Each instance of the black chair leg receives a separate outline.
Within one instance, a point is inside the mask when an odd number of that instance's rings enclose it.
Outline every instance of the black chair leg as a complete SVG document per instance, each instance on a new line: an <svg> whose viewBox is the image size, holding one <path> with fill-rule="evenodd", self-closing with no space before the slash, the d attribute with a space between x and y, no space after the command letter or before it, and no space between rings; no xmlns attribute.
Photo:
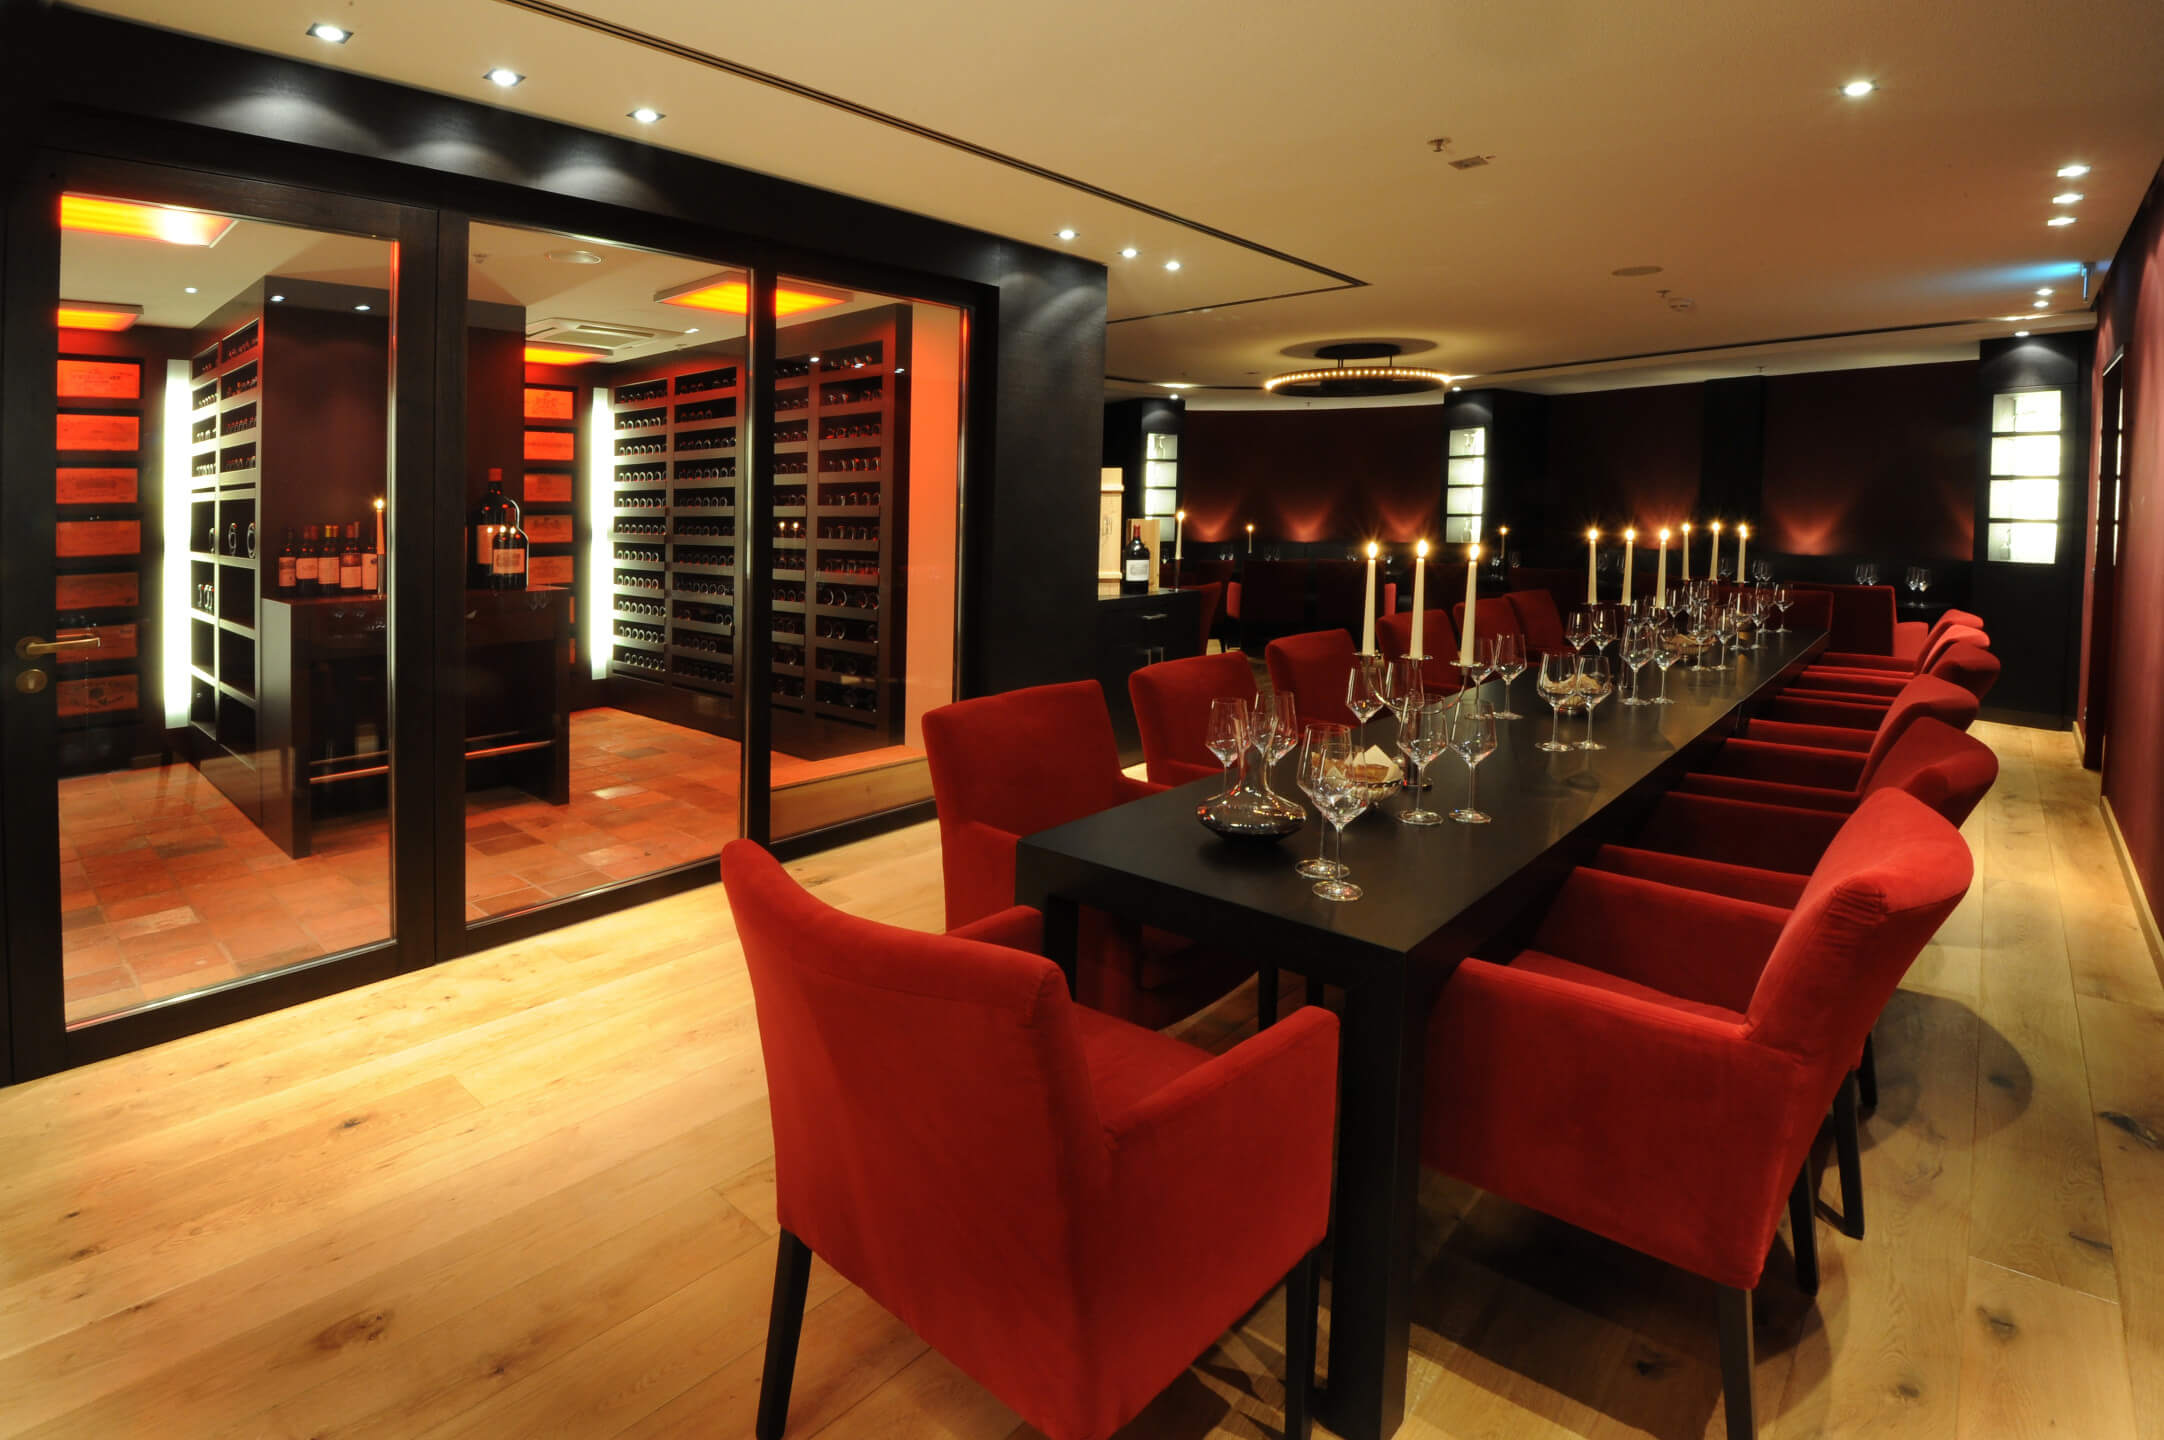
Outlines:
<svg viewBox="0 0 2164 1440"><path fill-rule="evenodd" d="M1325 983L1314 977L1309 977L1306 981L1306 1005L1318 1007L1324 1005L1326 988Z"/></svg>
<svg viewBox="0 0 2164 1440"><path fill-rule="evenodd" d="M1816 1212L1815 1189L1810 1163L1807 1158L1792 1188L1789 1207L1793 1250L1798 1287L1806 1295L1816 1295L1821 1287L1815 1235Z"/></svg>
<svg viewBox="0 0 2164 1440"><path fill-rule="evenodd" d="M1835 1098L1832 1114L1834 1136L1842 1196L1842 1232L1851 1238L1862 1239L1865 1232L1863 1191L1860 1163L1860 1136L1857 1103L1857 1081L1853 1072L1844 1078Z"/></svg>
<svg viewBox="0 0 2164 1440"><path fill-rule="evenodd" d="M813 1252L786 1228L780 1232L775 1279L755 1432L757 1440L781 1440L785 1429Z"/></svg>
<svg viewBox="0 0 2164 1440"><path fill-rule="evenodd" d="M1279 973L1275 965L1265 965L1258 969L1257 1010L1257 1030L1271 1027L1277 1021L1279 1012Z"/></svg>
<svg viewBox="0 0 2164 1440"><path fill-rule="evenodd" d="M1727 1440L1757 1440L1753 1390L1754 1344L1752 1329L1752 1291L1723 1285L1718 1288L1719 1348L1725 1410Z"/></svg>
<svg viewBox="0 0 2164 1440"><path fill-rule="evenodd" d="M1294 1267L1286 1279L1285 1345L1286 1363L1284 1440L1310 1440L1312 1419L1311 1406L1314 1384L1320 1260L1320 1249L1308 1252Z"/></svg>
<svg viewBox="0 0 2164 1440"><path fill-rule="evenodd" d="M1856 1072L1858 1081L1860 1107L1866 1114L1875 1111L1879 1102L1878 1080L1875 1062L1875 1037L1868 1032L1862 1049L1860 1062Z"/></svg>

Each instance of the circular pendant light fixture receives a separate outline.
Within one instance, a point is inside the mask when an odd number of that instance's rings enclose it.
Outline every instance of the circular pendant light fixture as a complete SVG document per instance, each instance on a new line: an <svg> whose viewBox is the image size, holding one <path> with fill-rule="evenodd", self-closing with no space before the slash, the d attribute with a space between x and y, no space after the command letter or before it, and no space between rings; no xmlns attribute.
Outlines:
<svg viewBox="0 0 2164 1440"><path fill-rule="evenodd" d="M1318 359L1334 361L1333 365L1285 372L1265 381L1262 389L1275 395L1308 398L1370 398L1413 394L1446 387L1452 377L1443 371L1395 364L1402 347L1394 343L1369 341L1322 345L1313 351Z"/></svg>

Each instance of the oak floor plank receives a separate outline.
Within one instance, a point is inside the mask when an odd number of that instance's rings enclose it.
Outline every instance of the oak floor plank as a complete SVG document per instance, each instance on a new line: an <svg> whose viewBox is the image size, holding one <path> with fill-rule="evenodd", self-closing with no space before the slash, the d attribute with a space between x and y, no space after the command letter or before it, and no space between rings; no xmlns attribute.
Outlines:
<svg viewBox="0 0 2164 1440"><path fill-rule="evenodd" d="M2006 1437L2057 1434L2089 1440L2129 1440L2134 1435L2126 1365L2117 1307L2113 1302L1974 1259L1969 1269L1959 1436L1964 1440L2002 1440Z"/></svg>
<svg viewBox="0 0 2164 1440"><path fill-rule="evenodd" d="M2164 1440L2164 1012L2084 997L2079 1001L2107 1196L2110 1208L2115 1262L2122 1280L2120 1296L2137 1434L2144 1440Z"/></svg>

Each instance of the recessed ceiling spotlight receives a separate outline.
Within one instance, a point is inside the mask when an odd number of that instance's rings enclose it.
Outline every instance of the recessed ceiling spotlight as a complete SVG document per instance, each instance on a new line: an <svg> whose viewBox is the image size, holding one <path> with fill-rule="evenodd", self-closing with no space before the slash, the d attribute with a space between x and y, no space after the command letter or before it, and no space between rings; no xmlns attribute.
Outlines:
<svg viewBox="0 0 2164 1440"><path fill-rule="evenodd" d="M2039 299L2033 302L2033 307L2040 310L2049 309L2051 304L2050 300L2044 299Z"/></svg>
<svg viewBox="0 0 2164 1440"><path fill-rule="evenodd" d="M1072 228L1062 228L1056 232L1056 238L1062 241L1072 241L1078 238L1078 232Z"/></svg>
<svg viewBox="0 0 2164 1440"><path fill-rule="evenodd" d="M603 264L603 257L589 250L577 249L546 252L546 258L552 262L584 266Z"/></svg>
<svg viewBox="0 0 2164 1440"><path fill-rule="evenodd" d="M2068 179L2074 179L2082 177L2090 173L2091 166L2080 163L2074 163L2060 167L2056 172L2057 178Z"/></svg>
<svg viewBox="0 0 2164 1440"><path fill-rule="evenodd" d="M2064 227L2074 224L2076 217L2069 215L2060 215L2051 217L2046 224L2051 227Z"/></svg>
<svg viewBox="0 0 2164 1440"><path fill-rule="evenodd" d="M184 293L192 295L198 293L198 287L191 286L184 287Z"/></svg>
<svg viewBox="0 0 2164 1440"><path fill-rule="evenodd" d="M2070 205L2080 203L2084 198L2083 192L2068 191L2057 194L2052 197L2051 203L2059 205Z"/></svg>
<svg viewBox="0 0 2164 1440"><path fill-rule="evenodd" d="M628 113L628 117L644 125L654 124L664 117L664 113L648 106L640 106Z"/></svg>
<svg viewBox="0 0 2164 1440"><path fill-rule="evenodd" d="M1181 390L1192 388L1196 388L1195 382L1159 382L1162 388Z"/></svg>
<svg viewBox="0 0 2164 1440"><path fill-rule="evenodd" d="M1138 257L1140 252L1136 247L1130 246L1122 248L1119 252L1120 258L1129 259L1133 259Z"/></svg>
<svg viewBox="0 0 2164 1440"><path fill-rule="evenodd" d="M509 89L519 85L527 77L506 67L495 67L486 72L484 79L501 88Z"/></svg>
<svg viewBox="0 0 2164 1440"><path fill-rule="evenodd" d="M901 374L906 373L906 367L900 366L896 366L893 373L898 375Z"/></svg>
<svg viewBox="0 0 2164 1440"><path fill-rule="evenodd" d="M1181 262L1175 258L1164 262L1164 268L1168 271L1177 271L1181 269Z"/></svg>
<svg viewBox="0 0 2164 1440"><path fill-rule="evenodd" d="M2040 297L2048 297L2054 294L2054 288L2049 286L2043 286L2036 289L2035 294Z"/></svg>
<svg viewBox="0 0 2164 1440"><path fill-rule="evenodd" d="M2031 332L2025 329L2021 330L2017 330L2013 332L2013 338L2026 338L2030 336Z"/></svg>
<svg viewBox="0 0 2164 1440"><path fill-rule="evenodd" d="M1875 82L1867 79L1857 79L1846 83L1842 88L1842 93L1849 98L1862 98L1874 92L1876 88Z"/></svg>
<svg viewBox="0 0 2164 1440"><path fill-rule="evenodd" d="M319 22L309 26L305 33L309 36L325 42L342 45L350 39L353 32L337 25L325 22Z"/></svg>
<svg viewBox="0 0 2164 1440"><path fill-rule="evenodd" d="M282 303L286 297L282 294L272 294L268 299L273 303Z"/></svg>
<svg viewBox="0 0 2164 1440"><path fill-rule="evenodd" d="M364 303L354 305L354 309L358 312L367 312L372 309L371 305Z"/></svg>

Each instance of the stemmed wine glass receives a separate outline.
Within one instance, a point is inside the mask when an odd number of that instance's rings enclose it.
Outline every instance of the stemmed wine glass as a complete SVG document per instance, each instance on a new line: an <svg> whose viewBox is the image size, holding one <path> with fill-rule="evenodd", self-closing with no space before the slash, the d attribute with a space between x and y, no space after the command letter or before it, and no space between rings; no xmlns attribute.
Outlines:
<svg viewBox="0 0 2164 1440"><path fill-rule="evenodd" d="M1364 727L1366 723L1386 707L1382 692L1384 675L1382 657L1362 655L1355 657L1348 680L1347 706L1360 724L1356 737L1356 755L1365 753Z"/></svg>
<svg viewBox="0 0 2164 1440"><path fill-rule="evenodd" d="M1587 647L1593 633L1592 615L1587 607L1574 607L1569 615L1565 633L1566 640L1573 650L1582 653Z"/></svg>
<svg viewBox="0 0 2164 1440"><path fill-rule="evenodd" d="M1261 759L1261 788L1264 794L1274 795L1270 782L1270 767L1291 751L1298 742L1300 733L1296 716L1295 698L1292 694L1270 691L1257 696L1250 715L1249 741Z"/></svg>
<svg viewBox="0 0 2164 1440"><path fill-rule="evenodd" d="M1778 622L1775 628L1775 633L1787 634L1786 614L1793 600L1792 588L1785 583L1773 587L1771 594L1771 602L1776 612Z"/></svg>
<svg viewBox="0 0 2164 1440"><path fill-rule="evenodd" d="M1592 739L1593 717L1599 703L1612 694L1615 688L1611 664L1605 656L1595 655L1586 659L1581 669L1578 684L1587 720L1586 737L1574 747L1580 750L1599 750L1607 747Z"/></svg>
<svg viewBox="0 0 2164 1440"><path fill-rule="evenodd" d="M1468 783L1467 804L1450 812L1450 818L1458 823L1473 824L1488 824L1492 818L1477 808L1477 768L1495 749L1497 744L1496 715L1491 706L1466 704L1459 706L1452 722L1448 746L1466 764Z"/></svg>
<svg viewBox="0 0 2164 1440"><path fill-rule="evenodd" d="M1710 604L1698 602L1689 615L1689 636L1696 648L1689 669L1694 674L1709 671L1718 667L1705 665L1704 654L1713 644L1717 634L1717 622Z"/></svg>
<svg viewBox="0 0 2164 1440"><path fill-rule="evenodd" d="M1490 666L1492 671L1501 678L1503 708L1495 712L1494 718L1501 720L1513 720L1525 717L1510 708L1510 686L1527 667L1526 651L1522 635L1516 634L1498 634L1490 639Z"/></svg>
<svg viewBox="0 0 2164 1440"><path fill-rule="evenodd" d="M1439 819L1416 819L1412 817L1428 813L1419 809L1419 792L1418 763L1411 744L1413 726L1426 695L1421 661L1409 656L1390 660L1385 674L1384 699L1398 722L1397 746L1409 766L1405 782L1411 791L1411 809L1400 814L1399 818L1406 823L1421 824L1438 823Z"/></svg>
<svg viewBox="0 0 2164 1440"><path fill-rule="evenodd" d="M1300 788L1321 811L1323 803L1313 787L1317 771L1310 761L1310 753L1319 745L1335 744L1350 748L1351 728L1337 722L1316 721L1307 723L1302 739L1296 779ZM1295 872L1309 879L1326 880L1342 878L1347 871L1342 864L1328 859L1325 853L1328 835L1327 827L1318 827L1318 853L1315 858L1298 862Z"/></svg>
<svg viewBox="0 0 2164 1440"><path fill-rule="evenodd" d="M1549 738L1537 743L1536 748L1548 752L1563 752L1576 748L1570 743L1559 740L1560 716L1566 709L1575 711L1583 705L1584 699L1578 688L1579 668L1583 660L1574 652L1553 652L1543 656L1537 682L1538 691L1554 710L1555 717Z"/></svg>
<svg viewBox="0 0 2164 1440"><path fill-rule="evenodd" d="M1246 702L1237 697L1220 697L1212 699L1206 723L1205 743L1210 752L1219 759L1224 769L1223 795L1230 795L1234 787L1231 766L1243 757L1248 745L1248 710Z"/></svg>
<svg viewBox="0 0 2164 1440"><path fill-rule="evenodd" d="M1611 611L1607 605L1592 607L1591 622L1591 642L1596 649L1604 653L1617 637L1611 627Z"/></svg>
<svg viewBox="0 0 2164 1440"><path fill-rule="evenodd" d="M1344 878L1348 871L1342 861L1343 828L1367 808L1371 794L1369 784L1356 773L1349 740L1343 735L1317 736L1315 743L1303 752L1301 783L1335 833L1338 841L1338 875L1318 880L1313 887L1315 895L1330 901L1350 901L1362 898L1362 889Z"/></svg>
<svg viewBox="0 0 2164 1440"><path fill-rule="evenodd" d="M1740 629L1740 612L1734 604L1723 604L1717 608L1714 618L1720 648L1717 663L1711 668L1721 671L1728 670L1730 654L1735 651Z"/></svg>
<svg viewBox="0 0 2164 1440"><path fill-rule="evenodd" d="M1659 670L1662 682L1660 693L1650 704L1664 705L1676 703L1664 693L1668 670L1684 656L1687 639L1671 625L1661 625L1657 630L1654 639L1653 659Z"/></svg>
<svg viewBox="0 0 2164 1440"><path fill-rule="evenodd" d="M1631 676L1630 692L1621 703L1628 707L1638 707L1653 703L1641 697L1640 674L1644 666L1653 659L1656 646L1656 628L1650 620L1639 620L1628 623L1624 632L1619 657L1629 667Z"/></svg>
<svg viewBox="0 0 2164 1440"><path fill-rule="evenodd" d="M1772 578L1772 567L1769 559L1760 558L1750 562L1750 574L1752 579L1762 586L1770 582Z"/></svg>

